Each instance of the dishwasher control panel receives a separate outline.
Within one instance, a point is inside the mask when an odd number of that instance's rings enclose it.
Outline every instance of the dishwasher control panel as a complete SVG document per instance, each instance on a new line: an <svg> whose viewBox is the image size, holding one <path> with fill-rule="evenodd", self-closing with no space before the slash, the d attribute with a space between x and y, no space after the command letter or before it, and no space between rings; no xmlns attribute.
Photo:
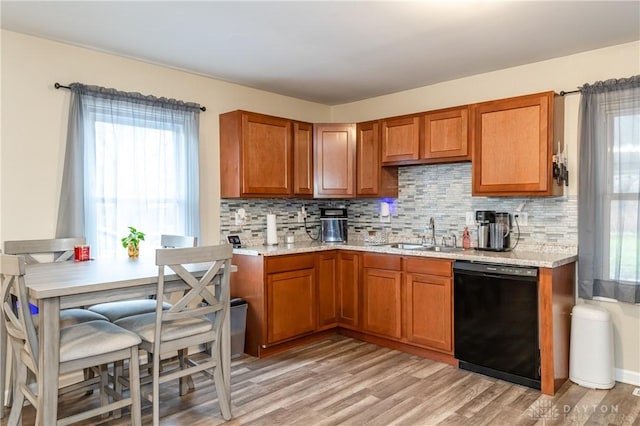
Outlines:
<svg viewBox="0 0 640 426"><path fill-rule="evenodd" d="M455 261L453 267L454 271L465 271L492 274L518 276L535 278L538 274L538 268L534 267L527 267L504 265L463 261Z"/></svg>

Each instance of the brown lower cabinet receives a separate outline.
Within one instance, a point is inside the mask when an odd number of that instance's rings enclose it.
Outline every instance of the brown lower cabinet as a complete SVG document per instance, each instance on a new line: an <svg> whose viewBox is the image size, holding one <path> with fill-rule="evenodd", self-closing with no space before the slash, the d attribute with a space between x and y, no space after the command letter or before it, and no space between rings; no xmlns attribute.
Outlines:
<svg viewBox="0 0 640 426"><path fill-rule="evenodd" d="M329 251L317 254L317 298L318 320L318 330L323 330L333 328L337 326L358 329L359 323L359 278L359 256L356 252L336 251Z"/></svg>
<svg viewBox="0 0 640 426"><path fill-rule="evenodd" d="M338 296L338 322L340 326L353 329L359 329L360 324L359 317L359 305L360 299L359 295L360 283L360 256L357 252L337 251L337 276L336 276Z"/></svg>
<svg viewBox="0 0 640 426"><path fill-rule="evenodd" d="M338 255L336 251L318 253L317 258L317 282L318 328L319 330L332 328L336 326L338 322L339 310L339 295L337 275L338 260L337 262Z"/></svg>
<svg viewBox="0 0 640 426"><path fill-rule="evenodd" d="M453 291L452 260L340 250L330 250L321 252L274 256L234 255L233 262L238 268L231 276L231 292L233 297L243 297L248 303L245 352L254 356L262 357L328 334L338 332L363 340L455 365L453 338ZM575 262L555 268L540 268L539 285L540 344L543 394L553 395L568 378L569 314L573 305L573 285L575 278Z"/></svg>
<svg viewBox="0 0 640 426"><path fill-rule="evenodd" d="M255 356L262 356L287 347L297 339L338 328L450 355L452 354L451 261L337 250L266 257L260 256L234 255L233 261L238 267L238 272L232 274L232 296L245 298L249 305L248 309L245 352Z"/></svg>
<svg viewBox="0 0 640 426"><path fill-rule="evenodd" d="M316 330L315 306L315 272L313 268L283 272L271 273L267 274L267 287L266 291L267 311L267 332L266 343L272 344L287 340Z"/></svg>
<svg viewBox="0 0 640 426"><path fill-rule="evenodd" d="M406 265L406 302L405 307L406 317L406 337L409 342L448 353L453 355L453 332L452 328L453 296L452 261L442 260L407 258Z"/></svg>
<svg viewBox="0 0 640 426"><path fill-rule="evenodd" d="M365 254L363 259L362 302L362 327L363 331L395 339L402 339L402 305L401 288L402 284L401 257L384 255Z"/></svg>
<svg viewBox="0 0 640 426"><path fill-rule="evenodd" d="M427 349L453 355L453 343L452 326L453 322L452 277L452 261L444 259L364 254L362 291L363 299L363 331L372 333Z"/></svg>

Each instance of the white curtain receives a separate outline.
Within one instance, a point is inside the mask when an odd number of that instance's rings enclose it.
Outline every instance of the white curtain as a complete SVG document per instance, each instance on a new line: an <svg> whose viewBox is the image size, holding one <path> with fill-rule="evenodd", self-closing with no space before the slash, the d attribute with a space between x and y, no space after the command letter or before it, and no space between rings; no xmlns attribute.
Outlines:
<svg viewBox="0 0 640 426"><path fill-rule="evenodd" d="M580 158L578 206L579 246L578 278L579 282L579 295L584 298L603 297L631 303L640 303L640 75L629 78L599 82L581 87L580 122Z"/></svg>
<svg viewBox="0 0 640 426"><path fill-rule="evenodd" d="M72 93L69 118L69 126L57 230L57 237L85 236L94 256L112 256L123 250L119 240L128 233L128 225L148 234L143 246L158 247L160 234L189 235L199 237L199 190L198 151L199 105L190 103L74 83L70 85Z"/></svg>

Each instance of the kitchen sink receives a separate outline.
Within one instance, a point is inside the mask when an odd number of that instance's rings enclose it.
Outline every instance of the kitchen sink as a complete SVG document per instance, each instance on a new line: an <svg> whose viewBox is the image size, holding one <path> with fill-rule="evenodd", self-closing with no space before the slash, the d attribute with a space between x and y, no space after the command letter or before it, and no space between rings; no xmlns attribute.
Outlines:
<svg viewBox="0 0 640 426"><path fill-rule="evenodd" d="M435 246L428 246L426 247L422 247L422 250L426 251L441 252L447 253L456 252L460 252L464 250L463 248L459 247L455 247Z"/></svg>
<svg viewBox="0 0 640 426"><path fill-rule="evenodd" d="M387 243L382 245L387 247L408 250L424 251L441 252L447 253L454 252L458 252L463 250L463 248L455 247L433 246L425 246L419 243L396 242L394 243Z"/></svg>
<svg viewBox="0 0 640 426"><path fill-rule="evenodd" d="M397 243L388 243L383 245L393 248L395 248L409 250L416 250L425 248L422 244L418 243L408 243L401 242Z"/></svg>

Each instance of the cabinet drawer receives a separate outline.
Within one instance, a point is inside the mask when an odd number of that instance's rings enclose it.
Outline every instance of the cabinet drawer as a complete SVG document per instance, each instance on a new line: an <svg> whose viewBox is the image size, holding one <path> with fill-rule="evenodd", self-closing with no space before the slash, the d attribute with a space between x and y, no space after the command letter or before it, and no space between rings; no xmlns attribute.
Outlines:
<svg viewBox="0 0 640 426"><path fill-rule="evenodd" d="M406 271L410 273L416 273L448 277L452 277L452 261L447 260L428 258L408 257L406 259Z"/></svg>
<svg viewBox="0 0 640 426"><path fill-rule="evenodd" d="M368 268L375 268L380 269L400 271L401 269L401 256L387 255L365 254L363 261L363 267Z"/></svg>
<svg viewBox="0 0 640 426"><path fill-rule="evenodd" d="M303 254L299 255L291 255L267 257L267 273L273 273L305 269L314 268L314 261L315 257L314 254Z"/></svg>

